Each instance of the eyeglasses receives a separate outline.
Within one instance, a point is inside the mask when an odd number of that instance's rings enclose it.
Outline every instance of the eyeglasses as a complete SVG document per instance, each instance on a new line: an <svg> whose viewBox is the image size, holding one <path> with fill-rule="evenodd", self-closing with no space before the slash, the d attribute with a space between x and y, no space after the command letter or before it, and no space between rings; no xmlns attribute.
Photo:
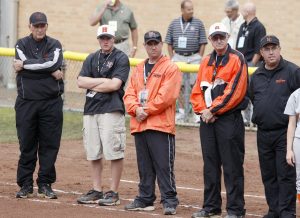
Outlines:
<svg viewBox="0 0 300 218"><path fill-rule="evenodd" d="M279 47L280 46L274 45L273 46L263 47L262 50L264 52L268 52L268 53L276 51Z"/></svg>
<svg viewBox="0 0 300 218"><path fill-rule="evenodd" d="M226 38L226 36L222 35L215 35L211 37L211 40L215 42L216 41L221 40L219 41L224 41Z"/></svg>

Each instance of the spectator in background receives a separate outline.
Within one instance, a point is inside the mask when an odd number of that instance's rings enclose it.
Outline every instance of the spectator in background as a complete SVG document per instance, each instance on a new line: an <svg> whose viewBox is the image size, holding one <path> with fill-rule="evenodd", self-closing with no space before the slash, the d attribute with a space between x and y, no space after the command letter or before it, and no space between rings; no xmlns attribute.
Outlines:
<svg viewBox="0 0 300 218"><path fill-rule="evenodd" d="M228 42L231 47L231 48L236 49L236 45L238 34L240 27L244 21L243 17L239 12L239 2L236 0L227 0L225 4L225 12L227 16L221 21L226 27L229 32L229 38Z"/></svg>
<svg viewBox="0 0 300 218"><path fill-rule="evenodd" d="M198 76L190 97L195 113L200 114L201 119L200 130L200 136L203 160L204 162L204 200L202 209L192 215L192 218L205 217L220 217L222 212L221 181L223 170L226 193L227 202L226 206L227 214L226 218L243 218L245 214L244 187L244 171L243 167L245 150L245 144L244 139L245 131L241 111L248 103L248 98L246 97L247 85L247 67L243 55L239 52L231 48L227 42L229 37L227 27L222 23L214 23L209 30L209 39L214 49L214 51L203 59L200 65Z"/></svg>
<svg viewBox="0 0 300 218"><path fill-rule="evenodd" d="M119 0L105 0L103 4L98 6L95 11L90 18L90 25L95 26L98 22L101 25L107 24L113 27L115 34L115 40L114 44L116 48L120 49L122 51L130 57L134 57L136 53L137 49L138 37L137 24L133 12L125 5ZM129 39L128 41L129 35L129 31L131 32L132 43L132 47L130 50Z"/></svg>
<svg viewBox="0 0 300 218"><path fill-rule="evenodd" d="M242 10L242 14L245 21L240 27L238 35L238 37L236 45L237 50L241 52L244 56L247 62L248 66L253 67L251 66L256 66L261 58L260 49L260 41L266 34L266 30L263 24L257 19L256 14L256 7L252 2L248 2L246 3L245 3Z"/></svg>
<svg viewBox="0 0 300 218"><path fill-rule="evenodd" d="M300 68L296 65L283 59L280 54L281 50L279 39L275 36L269 35L262 38L260 42L260 51L264 61L258 69L253 74L249 89L251 100L253 104L253 113L252 122L258 125L257 136L257 143L262 180L264 185L266 198L269 209L268 214L264 218L296 218L296 175L295 168L287 164L287 138L288 116L284 114L285 107L289 97L294 91L300 87Z"/></svg>
<svg viewBox="0 0 300 218"><path fill-rule="evenodd" d="M133 202L125 206L125 210L136 211L140 210L145 211L155 210L153 204L156 198L155 193L155 181L157 180L160 191L164 215L172 215L176 214L176 208L178 204L174 172L175 150L175 103L180 91L181 81L181 73L177 66L167 57L162 54L162 49L163 45L160 32L155 31L150 31L144 34L144 46L147 52L149 58L139 64L134 68L125 93L124 100L127 112L131 116L130 121L131 134L134 135L136 150L138 168L140 180L139 185L139 193L136 197Z"/></svg>
<svg viewBox="0 0 300 218"><path fill-rule="evenodd" d="M89 55L84 62L77 81L78 87L86 90L86 100L84 108L83 125L83 133L84 145L87 157L90 162L93 182L93 188L84 195L78 198L77 202L84 204L97 203L101 206L107 206L120 204L118 189L123 168L126 136L125 127L125 110L123 100L124 91L123 89L127 80L130 69L128 57L121 51L114 47L114 41L115 33L112 27L108 25L103 25L98 28L97 37L101 49ZM110 190L103 194L102 186L103 162L103 158L111 161L111 173L112 177L111 181Z"/></svg>
<svg viewBox="0 0 300 218"><path fill-rule="evenodd" d="M245 21L241 26L239 30L236 48L239 51L243 54L246 60L249 67L255 67L261 59L260 48L260 40L266 35L266 31L264 25L257 19L256 14L256 7L252 2L248 2L243 5L242 14L245 20ZM246 127L250 127L253 107L250 101L248 106L243 112L244 123ZM251 81L251 77L250 78Z"/></svg>
<svg viewBox="0 0 300 218"><path fill-rule="evenodd" d="M60 145L62 131L63 117L63 102L61 96L64 90L63 74L61 70L63 58L61 43L57 40L46 35L48 24L46 15L41 12L34 12L29 19L29 25L30 35L18 40L16 44L15 60L13 65L17 75L16 78L18 94L15 105L17 134L20 146L20 153L17 172L17 184L21 187L20 191L16 193L16 198L24 198L31 197L33 193L33 175L38 157L39 163L38 177L36 181L38 186L38 196L56 200L57 196L51 186L56 180L56 175L55 164Z"/></svg>
<svg viewBox="0 0 300 218"><path fill-rule="evenodd" d="M174 19L171 23L168 28L166 37L165 41L168 45L168 52L171 59L175 62L185 62L189 64L199 64L204 53L207 42L206 34L204 25L202 21L192 16L194 12L193 7L193 2L190 0L183 0L181 3L181 11L182 15L178 18ZM183 118L185 112L185 115L189 114L189 96L191 87L194 83L196 79L196 74L184 73L183 77L184 85L184 96L186 101L181 105L179 105L179 112L182 113L177 115L177 119Z"/></svg>

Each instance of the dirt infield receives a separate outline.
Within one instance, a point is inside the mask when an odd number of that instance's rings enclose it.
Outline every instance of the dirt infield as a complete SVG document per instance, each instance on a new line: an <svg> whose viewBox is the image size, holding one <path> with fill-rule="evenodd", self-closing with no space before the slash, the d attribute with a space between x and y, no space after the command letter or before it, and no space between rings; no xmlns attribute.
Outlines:
<svg viewBox="0 0 300 218"><path fill-rule="evenodd" d="M125 217L163 217L162 212L162 208L159 202L159 195L157 191L156 211L143 213L123 211L124 205L134 198L137 193L137 184L138 178L133 138L128 134L125 168L122 178L120 189L121 205L116 207L101 207L94 205L85 206L76 204L76 199L81 193L85 192L91 188L91 177L89 171L89 163L85 160L85 156L81 141L63 141L56 165L57 169L57 181L53 186L59 195L57 200L46 200L35 197L25 200L19 200L15 198L15 192L19 189L15 183L17 161L19 152L17 144L4 144L0 145L1 150L0 157L0 217L6 218L11 217L53 217L57 218L66 217L83 217L87 218L92 217ZM175 161L176 180L180 204L177 211L177 215L172 217L190 217L192 213L201 208L203 196L202 160L200 150L198 128L188 128L178 127L176 141L176 163ZM245 182L245 196L247 213L246 217L261 217L266 212L267 208L265 201L258 163L255 132L246 132ZM107 190L110 184L109 173L109 164L105 163L104 181L105 185L104 189ZM223 205L225 205L226 201L225 195L223 191ZM223 206L223 213L225 215L225 206ZM298 204L298 212L300 208ZM224 185L222 189L224 192Z"/></svg>

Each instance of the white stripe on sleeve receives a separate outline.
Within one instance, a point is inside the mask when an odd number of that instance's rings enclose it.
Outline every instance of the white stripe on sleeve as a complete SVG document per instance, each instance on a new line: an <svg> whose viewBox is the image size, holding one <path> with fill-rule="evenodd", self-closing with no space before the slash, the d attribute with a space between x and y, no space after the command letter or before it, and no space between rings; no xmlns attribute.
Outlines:
<svg viewBox="0 0 300 218"><path fill-rule="evenodd" d="M56 49L54 52L54 56L53 60L45 62L46 63L38 64L30 64L24 65L24 69L31 70L40 70L49 68L56 64L59 58L60 52L61 49L57 48Z"/></svg>
<svg viewBox="0 0 300 218"><path fill-rule="evenodd" d="M22 61L25 61L27 59L23 52L23 51L18 48L18 44L16 47L16 48L18 55Z"/></svg>

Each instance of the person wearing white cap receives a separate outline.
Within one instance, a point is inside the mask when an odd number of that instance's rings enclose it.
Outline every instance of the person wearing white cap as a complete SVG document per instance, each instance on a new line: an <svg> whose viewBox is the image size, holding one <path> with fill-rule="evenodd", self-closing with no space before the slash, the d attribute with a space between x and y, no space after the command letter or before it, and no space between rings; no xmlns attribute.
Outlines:
<svg viewBox="0 0 300 218"><path fill-rule="evenodd" d="M83 127L83 131L84 145L87 157L91 164L92 177L93 183L93 188L86 194L77 199L78 203L86 204L91 203L97 203L102 206L119 205L120 201L118 193L118 189L123 168L123 164L125 145L126 134L125 129L125 113L124 104L122 99L124 94L124 86L127 80L130 69L129 60L126 54L114 47L114 41L115 33L111 26L105 25L98 27L97 36L101 49L89 55L84 62L77 81L78 87L86 90L86 100L84 108ZM112 177L111 181L110 190L104 193L102 189L103 157L107 160L111 160L111 173Z"/></svg>
<svg viewBox="0 0 300 218"><path fill-rule="evenodd" d="M221 217L222 200L221 195L221 167L223 168L227 202L226 206L227 214L226 218L241 218L245 216L244 185L244 172L243 167L245 150L244 139L245 132L241 110L247 106L249 100L246 96L248 75L247 72L247 65L242 54L231 48L228 42L229 35L225 25L221 23L214 23L209 30L209 40L215 50L203 59L200 65L196 82L193 88L190 99L195 113L200 115L201 119L200 128L200 136L203 160L204 162L204 200L202 209L192 215L193 218L200 217Z"/></svg>

